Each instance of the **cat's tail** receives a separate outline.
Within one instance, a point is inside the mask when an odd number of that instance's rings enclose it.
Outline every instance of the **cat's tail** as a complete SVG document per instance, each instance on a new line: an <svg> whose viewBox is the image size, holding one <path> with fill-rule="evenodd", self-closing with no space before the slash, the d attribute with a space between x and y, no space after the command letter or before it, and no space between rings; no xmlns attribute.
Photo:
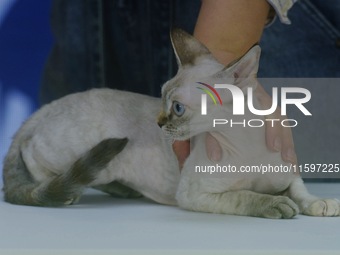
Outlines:
<svg viewBox="0 0 340 255"><path fill-rule="evenodd" d="M128 138L119 139L111 138L103 140L83 155L73 164L69 170L62 174L53 178L46 182L38 182L33 179L22 157L21 152L13 159L6 158L4 168L4 172L3 176L4 184L5 201L15 204L41 206L60 206L74 203L80 196L84 188L96 178L98 172L106 167L109 162L119 153L123 150L128 141Z"/></svg>

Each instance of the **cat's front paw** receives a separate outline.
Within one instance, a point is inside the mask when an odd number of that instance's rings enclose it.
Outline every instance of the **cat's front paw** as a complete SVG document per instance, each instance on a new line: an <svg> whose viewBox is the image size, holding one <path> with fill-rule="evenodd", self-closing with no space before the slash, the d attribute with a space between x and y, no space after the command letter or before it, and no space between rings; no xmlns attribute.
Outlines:
<svg viewBox="0 0 340 255"><path fill-rule="evenodd" d="M281 218L287 219L292 218L299 213L299 209L297 205L290 199L288 197L282 196L276 196L274 197L273 197L265 208L262 216L266 218L280 219Z"/></svg>
<svg viewBox="0 0 340 255"><path fill-rule="evenodd" d="M340 216L340 201L336 199L321 199L312 203L303 213L304 214L311 216L321 216L325 217L334 216Z"/></svg>

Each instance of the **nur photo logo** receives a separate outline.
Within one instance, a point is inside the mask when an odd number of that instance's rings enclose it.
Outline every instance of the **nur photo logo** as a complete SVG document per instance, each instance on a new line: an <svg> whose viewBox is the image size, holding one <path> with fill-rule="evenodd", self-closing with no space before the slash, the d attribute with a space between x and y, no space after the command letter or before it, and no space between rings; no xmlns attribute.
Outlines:
<svg viewBox="0 0 340 255"><path fill-rule="evenodd" d="M217 100L216 102L215 96L218 100L220 105L222 106L223 104L220 96L216 89L210 85L202 82L196 82L199 84L207 88L197 87L197 88L205 92L207 94L202 94L201 97L201 113L202 115L206 115L207 113L207 96L208 94L216 106L217 104Z"/></svg>
<svg viewBox="0 0 340 255"><path fill-rule="evenodd" d="M207 115L208 107L207 96L208 94L215 106L217 104L217 100L222 107L223 105L221 94L219 94L216 89L225 89L232 95L232 115L239 116L245 115L245 109L246 105L250 113L257 116L268 116L272 114L277 110L279 99L280 101L281 116L287 116L287 105L293 105L299 109L305 116L312 116L311 112L303 105L310 101L311 97L310 91L304 88L298 87L282 87L279 94L279 88L275 87L272 88L272 98L271 107L268 109L256 109L254 105L254 87L248 87L245 95L242 89L234 85L228 84L215 84L214 86L201 82L196 82L205 87L196 87L206 93L201 95L201 115ZM262 127L265 122L271 122L273 127L275 122L280 122L283 127L295 127L299 123L294 119L271 119L267 118L255 119L250 119L236 122L231 119L220 119L214 119L213 126L229 124L231 126L239 125L253 127Z"/></svg>

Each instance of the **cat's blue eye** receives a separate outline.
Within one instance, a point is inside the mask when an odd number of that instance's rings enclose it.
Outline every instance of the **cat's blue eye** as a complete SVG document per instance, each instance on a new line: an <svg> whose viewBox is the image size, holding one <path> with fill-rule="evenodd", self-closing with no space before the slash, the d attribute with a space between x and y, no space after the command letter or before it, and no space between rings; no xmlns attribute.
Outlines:
<svg viewBox="0 0 340 255"><path fill-rule="evenodd" d="M176 101L174 101L172 107L173 112L177 115L176 116L180 117L184 114L185 110L185 106L182 104Z"/></svg>

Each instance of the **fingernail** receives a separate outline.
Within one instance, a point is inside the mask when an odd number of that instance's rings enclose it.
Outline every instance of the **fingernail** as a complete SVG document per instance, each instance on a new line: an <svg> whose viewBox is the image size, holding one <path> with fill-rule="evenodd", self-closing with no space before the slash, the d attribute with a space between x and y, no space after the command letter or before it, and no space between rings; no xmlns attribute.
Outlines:
<svg viewBox="0 0 340 255"><path fill-rule="evenodd" d="M276 137L274 141L274 150L278 151L279 153L281 150L281 141L280 137Z"/></svg>
<svg viewBox="0 0 340 255"><path fill-rule="evenodd" d="M286 155L287 160L291 163L296 163L297 159L297 157L295 151L293 149L289 148Z"/></svg>

